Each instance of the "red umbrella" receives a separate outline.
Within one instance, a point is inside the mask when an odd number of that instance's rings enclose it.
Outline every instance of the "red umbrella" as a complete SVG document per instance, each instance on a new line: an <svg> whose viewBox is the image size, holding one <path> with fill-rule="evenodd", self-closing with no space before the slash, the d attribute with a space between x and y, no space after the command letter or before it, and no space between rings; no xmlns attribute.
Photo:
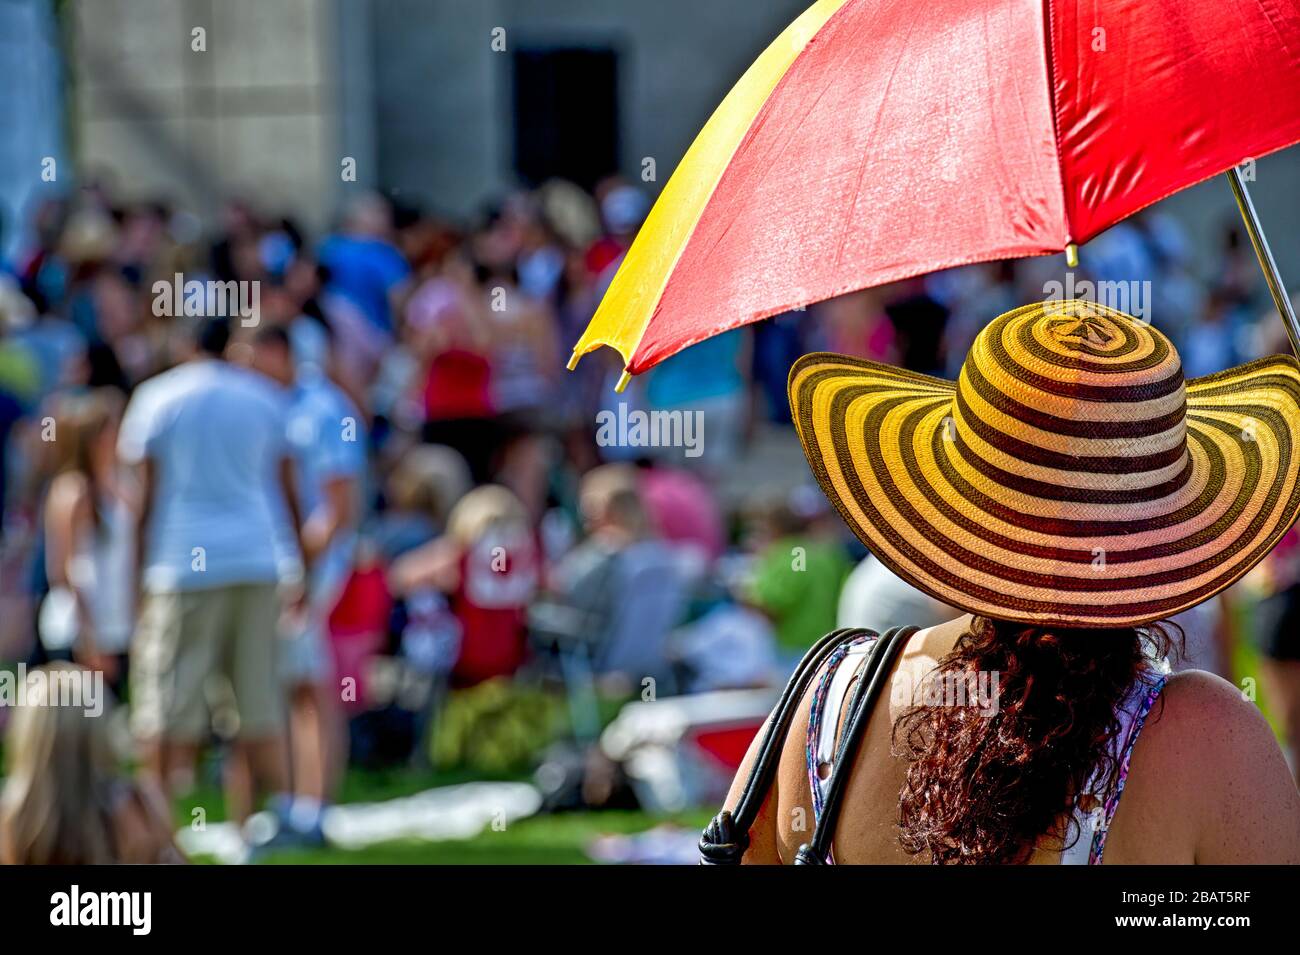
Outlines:
<svg viewBox="0 0 1300 955"><path fill-rule="evenodd" d="M628 374L638 374L689 345L740 325L844 293L962 264L1067 250L1072 261L1075 246L1174 192L1300 140L1300 13L1294 0L956 0L919 6L914 0L818 0L763 53L722 103L674 172L574 352L573 360L604 344L621 352ZM1261 261L1271 265L1239 175L1233 181Z"/></svg>

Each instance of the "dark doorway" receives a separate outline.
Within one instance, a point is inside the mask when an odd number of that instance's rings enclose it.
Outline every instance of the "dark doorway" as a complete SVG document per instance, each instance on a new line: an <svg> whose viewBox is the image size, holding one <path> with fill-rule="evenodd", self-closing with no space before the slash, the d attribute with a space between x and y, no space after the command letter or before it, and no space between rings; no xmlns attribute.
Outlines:
<svg viewBox="0 0 1300 955"><path fill-rule="evenodd" d="M617 55L612 49L574 48L519 48L513 54L514 170L527 185L537 185L552 177L562 177L589 189L600 179L619 170Z"/></svg>

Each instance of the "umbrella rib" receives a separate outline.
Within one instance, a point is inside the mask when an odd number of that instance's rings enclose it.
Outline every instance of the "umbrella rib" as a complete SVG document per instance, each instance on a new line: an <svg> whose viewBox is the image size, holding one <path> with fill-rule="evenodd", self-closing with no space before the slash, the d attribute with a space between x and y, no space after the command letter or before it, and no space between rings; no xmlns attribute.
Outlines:
<svg viewBox="0 0 1300 955"><path fill-rule="evenodd" d="M1052 0L1041 0L1043 13L1044 45L1046 76L1058 176L1061 192L1061 209L1064 220L1066 245L1068 249L1074 247L1074 239L1067 192L1065 184L1065 175L1056 86L1056 60L1054 44L1055 36L1053 6ZM1077 259L1071 255L1071 268L1077 263Z"/></svg>

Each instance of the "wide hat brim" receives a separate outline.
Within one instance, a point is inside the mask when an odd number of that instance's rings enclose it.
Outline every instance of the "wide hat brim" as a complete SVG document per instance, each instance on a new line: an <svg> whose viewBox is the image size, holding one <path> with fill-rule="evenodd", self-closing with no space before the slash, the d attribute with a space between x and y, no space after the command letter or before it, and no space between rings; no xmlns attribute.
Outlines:
<svg viewBox="0 0 1300 955"><path fill-rule="evenodd" d="M822 489L863 543L898 576L942 602L971 613L1006 621L1079 628L1124 628L1162 620L1205 601L1238 580L1267 555L1300 514L1300 492L1295 455L1300 428L1300 366L1292 356L1273 356L1186 383L1186 426L1189 476L1171 494L1151 500L1126 501L1120 492L1071 488L1064 495L1042 480L1013 481L963 457L961 443L948 439L956 383L829 352L799 358L789 374L789 399L804 452Z"/></svg>

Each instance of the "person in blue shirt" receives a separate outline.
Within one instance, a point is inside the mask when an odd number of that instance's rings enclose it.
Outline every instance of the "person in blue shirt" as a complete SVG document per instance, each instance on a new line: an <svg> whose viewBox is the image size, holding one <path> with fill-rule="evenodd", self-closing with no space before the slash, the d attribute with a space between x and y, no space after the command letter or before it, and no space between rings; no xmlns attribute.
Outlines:
<svg viewBox="0 0 1300 955"><path fill-rule="evenodd" d="M657 456L711 475L720 475L733 463L741 451L749 412L748 374L752 364L751 330L737 329L697 343L661 363L649 374L646 395L651 411L679 412L694 415L699 444L694 448L662 448L655 451Z"/></svg>
<svg viewBox="0 0 1300 955"><path fill-rule="evenodd" d="M391 336L393 329L392 307L393 297L410 276L410 270L406 260L390 240L392 225L391 211L383 197L372 194L360 198L346 213L341 230L325 239L318 250L318 260L327 275L327 291L343 296L358 309L376 332L386 337Z"/></svg>
<svg viewBox="0 0 1300 955"><path fill-rule="evenodd" d="M253 366L284 389L288 399L286 438L295 467L296 489L304 517L299 549L287 521L281 518L277 549L285 580L301 579L303 599L283 624L279 672L289 694L293 794L278 806L283 834L281 841L323 842L320 823L323 806L332 788L331 781L343 767L344 731L338 693L332 690L333 668L328 639L328 619L352 572L362 485L366 466L366 438L362 416L343 391L328 378L328 336L324 325L304 316L288 327L268 324L259 330L253 341Z"/></svg>

